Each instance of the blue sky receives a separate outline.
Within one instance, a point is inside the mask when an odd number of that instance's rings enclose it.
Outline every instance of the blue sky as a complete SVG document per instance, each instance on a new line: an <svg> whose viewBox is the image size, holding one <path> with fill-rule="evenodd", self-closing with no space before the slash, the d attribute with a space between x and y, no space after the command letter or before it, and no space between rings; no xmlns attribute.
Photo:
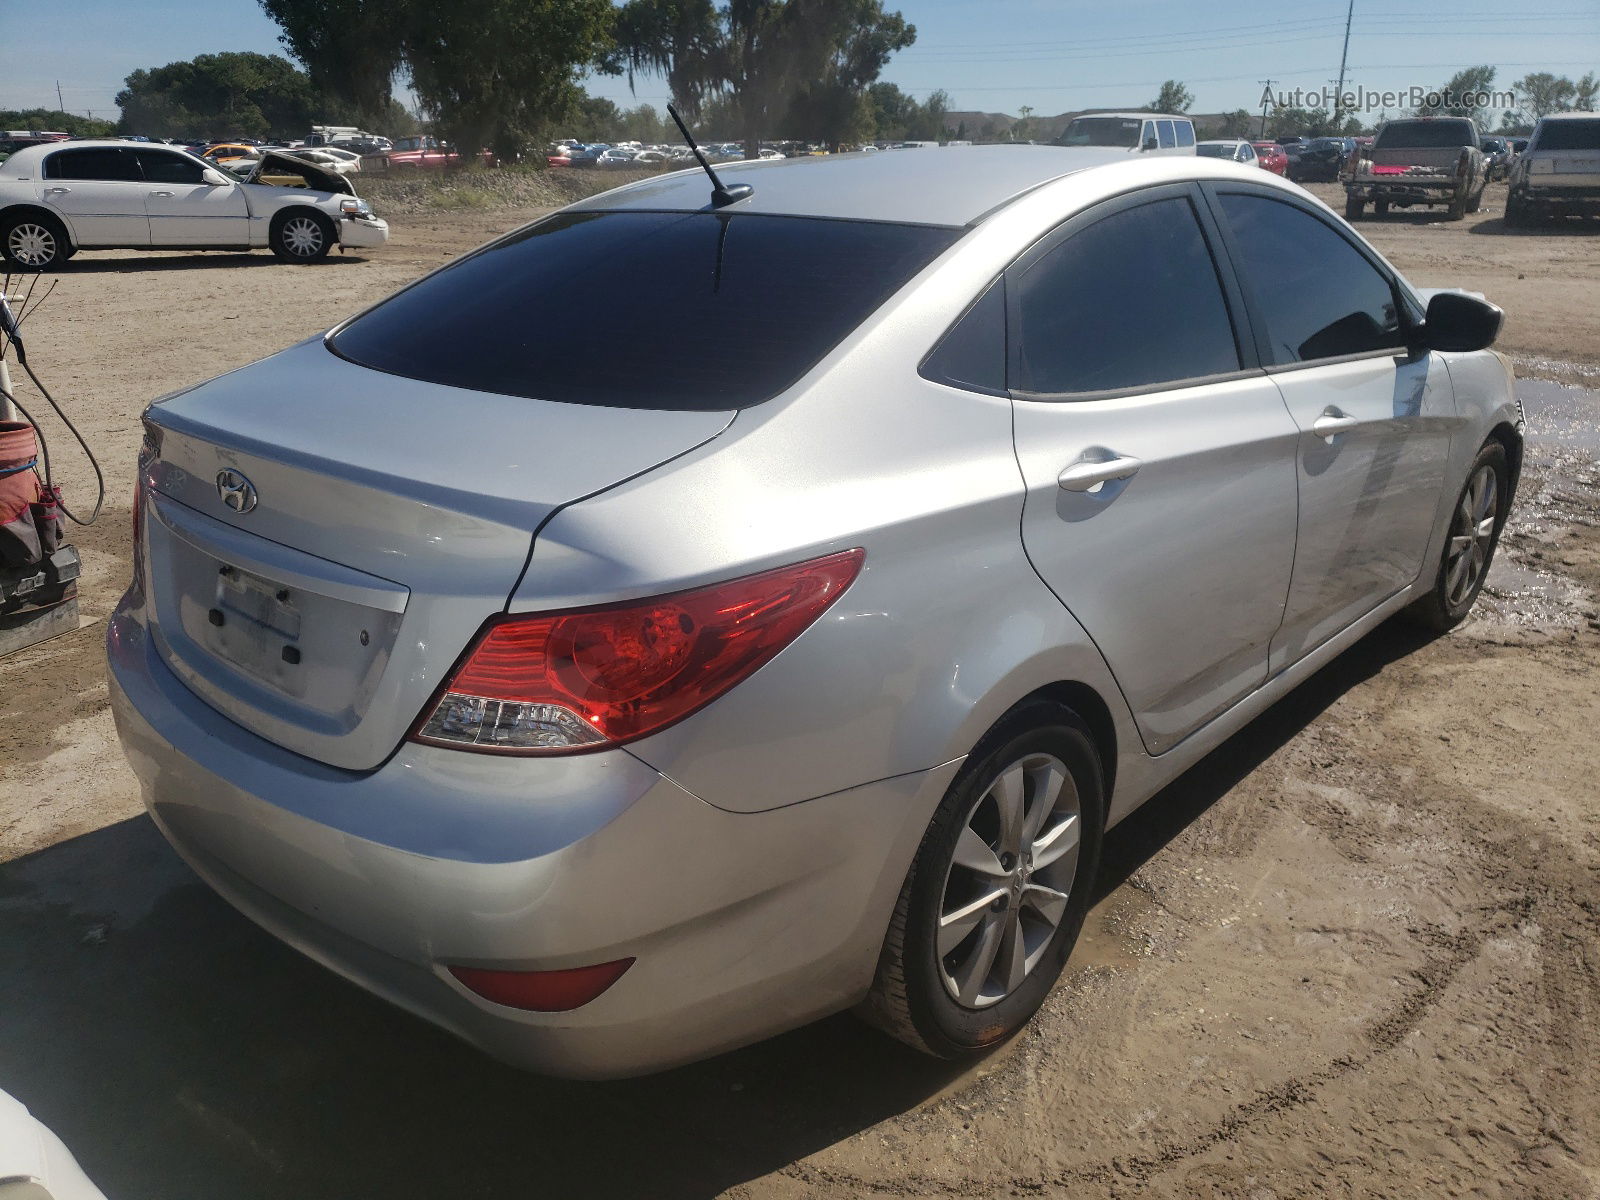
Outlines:
<svg viewBox="0 0 1600 1200"><path fill-rule="evenodd" d="M892 60L883 77L920 96L944 87L956 108L1015 113L1025 104L1042 116L1085 107L1137 106L1150 100L1166 77L1185 81L1196 96L1195 112L1259 107L1262 79L1273 78L1284 88L1320 89L1338 74L1346 0L1319 0L1289 7L1278 0L1227 0L1214 6L1159 0L1067 4L1052 0L903 0L897 7L918 28L917 44ZM276 27L253 0L0 0L0 108L55 107L57 80L67 109L115 117L113 98L129 71L222 50L281 52ZM1574 77L1600 66L1600 0L1530 0L1526 11L1492 0L1461 0L1465 7L1426 0L1356 0L1347 79L1372 92L1438 84L1462 66L1486 61L1500 66L1497 84L1505 86L1532 70L1547 69ZM668 98L659 78L639 79L636 97L622 78L589 79L589 89L625 105Z"/></svg>

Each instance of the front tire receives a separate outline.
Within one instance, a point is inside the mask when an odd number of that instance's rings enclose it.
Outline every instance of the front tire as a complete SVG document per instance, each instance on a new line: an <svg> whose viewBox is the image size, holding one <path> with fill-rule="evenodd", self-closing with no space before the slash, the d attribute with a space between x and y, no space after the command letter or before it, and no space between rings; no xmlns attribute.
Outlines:
<svg viewBox="0 0 1600 1200"><path fill-rule="evenodd" d="M55 218L40 213L26 212L7 219L0 227L0 255L12 270L27 272L60 270L75 251L65 228Z"/></svg>
<svg viewBox="0 0 1600 1200"><path fill-rule="evenodd" d="M1406 609L1408 616L1438 633L1445 633L1466 618L1480 593L1509 510L1509 473L1505 448L1493 440L1479 450L1451 516L1449 531L1430 593Z"/></svg>
<svg viewBox="0 0 1600 1200"><path fill-rule="evenodd" d="M1364 201L1356 196L1347 197L1345 208L1345 217L1348 222L1354 222L1362 218L1364 206Z"/></svg>
<svg viewBox="0 0 1600 1200"><path fill-rule="evenodd" d="M288 210L278 216L272 226L269 237L269 245L275 255L283 262L308 263L325 258L337 240L337 231L332 220L314 209L296 207Z"/></svg>
<svg viewBox="0 0 1600 1200"><path fill-rule="evenodd" d="M990 1048L1018 1031L1042 1005L1065 964L1088 909L1098 861L1105 808L1101 762L1086 726L1068 708L1037 700L1014 708L977 747L941 801L901 890L863 1016L893 1036L935 1057L957 1058Z"/></svg>

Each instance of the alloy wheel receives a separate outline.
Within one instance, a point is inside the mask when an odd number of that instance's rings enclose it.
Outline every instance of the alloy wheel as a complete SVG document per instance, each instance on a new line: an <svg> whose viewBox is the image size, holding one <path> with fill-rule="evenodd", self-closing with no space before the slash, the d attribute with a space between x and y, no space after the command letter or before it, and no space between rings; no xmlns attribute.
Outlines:
<svg viewBox="0 0 1600 1200"><path fill-rule="evenodd" d="M58 249L57 237L47 226L34 222L24 222L13 226L7 237L7 251L16 262L29 267L45 267L56 257Z"/></svg>
<svg viewBox="0 0 1600 1200"><path fill-rule="evenodd" d="M1473 475L1454 516L1447 555L1445 582L1446 602L1452 609L1461 604L1474 590L1482 576L1492 549L1498 512L1498 478L1492 466L1482 465Z"/></svg>
<svg viewBox="0 0 1600 1200"><path fill-rule="evenodd" d="M289 252L299 257L313 257L323 249L325 237L322 227L316 220L308 217L295 217L286 222L282 231L282 240Z"/></svg>
<svg viewBox="0 0 1600 1200"><path fill-rule="evenodd" d="M960 1005L976 1009L991 1006L1015 992L1043 957L1066 913L1078 862L1082 832L1081 803L1068 767L1052 755L1036 752L1003 768L969 811L959 833L944 885L936 941L939 972L947 991Z"/></svg>

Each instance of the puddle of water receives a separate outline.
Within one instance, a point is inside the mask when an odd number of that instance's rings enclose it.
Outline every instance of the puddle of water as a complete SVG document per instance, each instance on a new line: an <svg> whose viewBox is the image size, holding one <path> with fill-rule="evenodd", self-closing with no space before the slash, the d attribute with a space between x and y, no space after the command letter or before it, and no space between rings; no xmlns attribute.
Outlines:
<svg viewBox="0 0 1600 1200"><path fill-rule="evenodd" d="M1515 392L1522 404L1527 421L1526 439L1534 447L1561 446L1589 452L1593 456L1600 457L1600 390L1564 385L1544 380L1518 379Z"/></svg>

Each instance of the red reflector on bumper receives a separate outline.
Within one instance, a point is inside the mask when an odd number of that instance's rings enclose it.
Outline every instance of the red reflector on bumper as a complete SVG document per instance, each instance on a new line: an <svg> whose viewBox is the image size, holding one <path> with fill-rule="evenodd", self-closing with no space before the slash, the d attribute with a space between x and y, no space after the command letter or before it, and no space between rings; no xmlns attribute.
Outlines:
<svg viewBox="0 0 1600 1200"><path fill-rule="evenodd" d="M556 971L509 971L457 966L449 966L450 973L473 992L497 1004L531 1011L548 1012L568 1011L593 1001L619 979L634 962L632 957L597 965Z"/></svg>

